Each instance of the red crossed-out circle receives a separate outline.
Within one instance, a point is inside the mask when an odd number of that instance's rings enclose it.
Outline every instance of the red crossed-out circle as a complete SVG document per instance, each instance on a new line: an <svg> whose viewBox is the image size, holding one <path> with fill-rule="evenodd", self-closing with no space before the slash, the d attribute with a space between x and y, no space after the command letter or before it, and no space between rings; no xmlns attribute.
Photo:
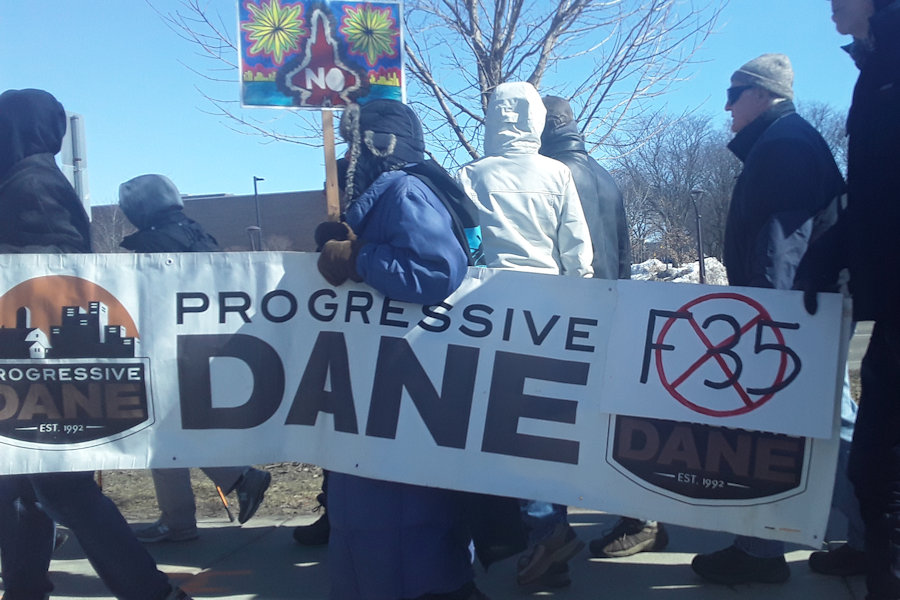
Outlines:
<svg viewBox="0 0 900 600"><path fill-rule="evenodd" d="M660 380L665 389L679 402L690 409L703 415L717 417L729 417L748 413L762 406L774 396L774 392L753 399L737 380L731 386L743 402L743 406L734 409L722 410L701 405L691 401L676 389L704 364L712 359L717 362L727 378L733 377L733 373L724 357L717 353L706 353L698 359L682 374L670 381L665 372L663 361L662 347L666 335L676 322L683 319L669 318L661 329L655 347L657 369ZM677 312L686 312L704 302L715 300L734 300L748 305L756 311L756 315L739 329L741 337L756 326L760 320L772 320L770 315L763 306L753 299L737 293L715 293L699 297L681 307ZM703 345L708 349L723 348L734 340L734 334L714 345L709 339L692 315L688 321ZM781 351L780 364L772 387L776 387L783 382L787 364L787 355ZM785 340L780 329L776 327L771 327L779 344L784 345Z"/></svg>

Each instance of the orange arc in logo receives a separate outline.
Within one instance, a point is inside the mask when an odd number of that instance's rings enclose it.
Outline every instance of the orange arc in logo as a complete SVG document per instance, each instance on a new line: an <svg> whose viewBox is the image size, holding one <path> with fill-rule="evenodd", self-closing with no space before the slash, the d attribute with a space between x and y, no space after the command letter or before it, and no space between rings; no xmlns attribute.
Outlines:
<svg viewBox="0 0 900 600"><path fill-rule="evenodd" d="M31 327L39 328L49 335L51 325L60 325L62 309L66 306L78 306L86 310L89 302L95 301L104 303L108 309L109 323L122 326L126 329L125 336L139 337L137 329L131 317L115 296L97 284L77 277L60 275L38 277L22 282L11 289L0 297L0 326L8 328L16 328L16 313L22 306L30 309Z"/></svg>

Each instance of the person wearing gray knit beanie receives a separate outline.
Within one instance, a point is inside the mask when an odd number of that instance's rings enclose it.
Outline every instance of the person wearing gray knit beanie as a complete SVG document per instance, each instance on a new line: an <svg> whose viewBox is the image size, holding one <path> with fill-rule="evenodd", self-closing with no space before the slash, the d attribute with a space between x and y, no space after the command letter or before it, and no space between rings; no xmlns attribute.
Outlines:
<svg viewBox="0 0 900 600"><path fill-rule="evenodd" d="M733 73L731 80L733 86L746 85L753 85L771 92L775 97L793 100L793 82L794 76L792 66L788 57L784 54L768 53L760 56L750 61Z"/></svg>
<svg viewBox="0 0 900 600"><path fill-rule="evenodd" d="M816 217L845 189L842 175L826 142L815 128L796 112L793 102L793 74L789 59L782 54L765 54L743 65L732 76L725 109L731 113L734 136L727 147L743 165L732 191L723 241L723 254L729 285L790 290L806 283L798 276L799 264L815 234L822 232ZM785 582L792 576L782 541L741 536L735 538L731 546L714 552L696 555L690 564L693 571L707 581L727 585Z"/></svg>
<svg viewBox="0 0 900 600"><path fill-rule="evenodd" d="M731 77L731 85L728 89L725 110L732 114L732 131L737 133L775 105L782 102L790 102L793 98L793 71L789 58L782 54L765 54L748 62L735 71Z"/></svg>

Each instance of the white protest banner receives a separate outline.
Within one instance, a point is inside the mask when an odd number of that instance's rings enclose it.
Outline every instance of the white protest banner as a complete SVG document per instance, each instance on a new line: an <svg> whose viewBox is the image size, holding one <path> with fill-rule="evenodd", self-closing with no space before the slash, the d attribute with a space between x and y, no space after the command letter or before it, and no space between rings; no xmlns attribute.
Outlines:
<svg viewBox="0 0 900 600"><path fill-rule="evenodd" d="M805 316L798 294L768 290L739 290L785 327L776 351L787 356L778 382L787 382L794 353L800 365L819 365L820 378L832 383L810 401L810 411L831 413L831 436L797 437L797 423L786 423L781 397L793 403L803 370L754 411L724 415L715 420L690 410L680 422L670 419L681 404L658 381L640 377L645 352L690 355L680 365L699 358L659 324L652 311L676 311L709 295L709 288L675 284L600 281L473 268L458 291L436 308L388 300L364 284L328 287L315 268L316 256L296 252L133 255L0 255L0 446L3 473L180 466L219 466L296 460L369 477L556 502L677 523L818 545L826 522L837 449L835 350L841 348L841 297L823 294L816 317ZM604 397L611 392L637 400L649 394L660 410L609 412L618 399ZM721 349L731 343L709 333L711 354L737 360ZM729 375L725 368L703 375L715 384ZM696 310L700 331L713 329ZM744 313L731 316L745 328Z"/></svg>
<svg viewBox="0 0 900 600"><path fill-rule="evenodd" d="M759 299L758 289L714 286L649 286L643 282L626 281L617 286L621 318L614 325L611 339L616 345L606 364L608 375L600 398L607 413L641 416L736 427L826 439L832 435L834 418L830 410L822 408L821 398L832 399L835 383L833 374L844 375L839 331L818 327L818 320L802 310L800 294L794 294L790 312ZM645 333L640 343L633 336L643 329ZM840 312L839 304L828 307ZM635 380L645 385L636 388Z"/></svg>

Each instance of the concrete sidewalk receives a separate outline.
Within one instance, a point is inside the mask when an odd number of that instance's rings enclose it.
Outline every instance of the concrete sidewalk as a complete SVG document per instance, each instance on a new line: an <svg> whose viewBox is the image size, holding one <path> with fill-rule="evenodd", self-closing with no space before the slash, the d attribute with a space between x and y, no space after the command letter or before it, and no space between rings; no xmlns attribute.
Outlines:
<svg viewBox="0 0 900 600"><path fill-rule="evenodd" d="M566 589L531 593L520 590L515 583L515 559L509 559L493 566L487 574L478 564L476 582L494 600L546 597L574 600L597 599L707 600L725 598L780 600L862 600L865 596L863 578L826 577L812 573L805 562L811 550L796 548L787 557L793 574L786 584L757 584L729 587L703 583L689 567L693 554L717 550L731 544L733 535L669 526L670 543L665 552L640 554L624 559L592 559L586 549L570 562L573 585ZM281 600L286 599L327 599L328 573L325 548L307 548L296 545L291 536L293 526L309 523L313 517L294 518L286 521L256 517L242 528L221 519L201 522L201 538L192 542L152 544L148 546L161 568L196 598ZM112 598L96 576L73 537L57 554L51 566L51 576L57 588L51 598L91 599L104 600ZM584 542L599 537L617 518L600 512L570 513L570 520Z"/></svg>

